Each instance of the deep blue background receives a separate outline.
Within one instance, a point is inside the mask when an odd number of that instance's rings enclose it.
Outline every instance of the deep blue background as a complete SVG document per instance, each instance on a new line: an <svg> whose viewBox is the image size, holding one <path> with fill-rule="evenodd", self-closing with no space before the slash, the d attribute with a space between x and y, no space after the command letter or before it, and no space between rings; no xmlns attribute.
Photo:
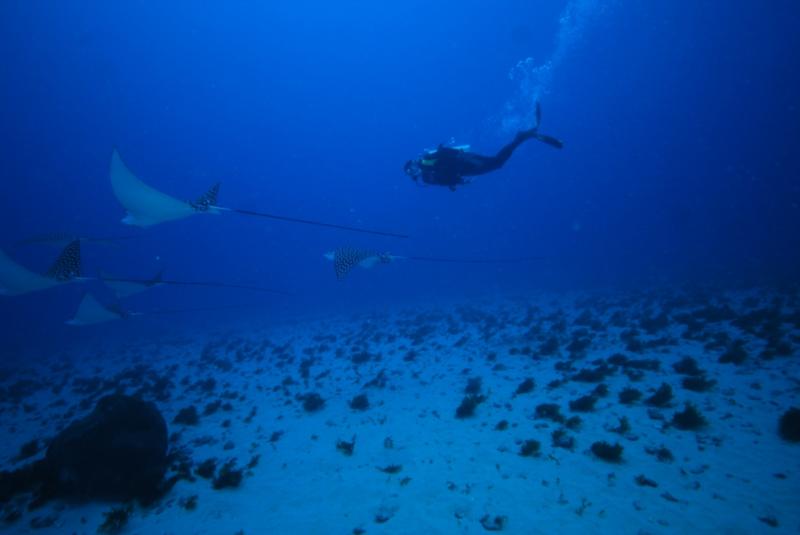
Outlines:
<svg viewBox="0 0 800 535"><path fill-rule="evenodd" d="M13 248L13 241L41 232L66 231L92 235L136 234L120 248L85 244L85 268L90 275L100 268L130 276L149 276L162 264L171 278L257 283L297 293L290 299L228 291L161 288L128 304L133 308L210 306L240 302L269 302L272 315L350 309L361 305L525 289L576 288L700 281L766 283L797 280L800 218L800 90L798 65L800 5L792 1L643 2L599 1L602 9L556 68L550 91L542 100L545 132L566 140L563 152L532 142L523 146L503 169L458 192L414 186L402 173L403 161L451 137L491 153L509 139L492 122L516 89L507 72L522 58L544 62L555 50L564 1L355 1L287 0L272 2L3 2L0 6L0 170L4 192L0 199L0 247L30 267L44 269L57 251L46 247ZM407 232L413 239L393 240L235 216L197 217L141 231L118 223L123 214L108 185L108 160L114 145L139 177L179 198L195 198L215 181L223 181L220 204ZM57 345L83 288L75 286L0 301L5 352L15 352L47 337ZM512 267L405 264L359 273L338 284L321 253L345 243L404 254L458 256L546 255L542 263Z"/></svg>

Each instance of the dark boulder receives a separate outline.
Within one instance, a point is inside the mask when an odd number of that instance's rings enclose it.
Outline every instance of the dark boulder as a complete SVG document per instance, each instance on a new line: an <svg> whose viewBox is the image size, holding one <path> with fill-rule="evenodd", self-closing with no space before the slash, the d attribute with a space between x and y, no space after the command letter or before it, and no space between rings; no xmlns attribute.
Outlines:
<svg viewBox="0 0 800 535"><path fill-rule="evenodd" d="M784 440L795 443L800 442L800 409L793 407L785 412L780 419L779 424L779 434Z"/></svg>
<svg viewBox="0 0 800 535"><path fill-rule="evenodd" d="M99 400L93 412L83 419L75 421L55 437L48 448L45 458L14 472L0 474L0 501L17 493L32 490L36 492L32 508L52 498L122 500L138 499L145 502L151 501L159 495L167 466L168 435L166 422L154 404L124 395L110 395Z"/></svg>
<svg viewBox="0 0 800 535"><path fill-rule="evenodd" d="M59 492L66 495L116 499L129 499L151 495L158 487L166 471L168 442L166 422L154 404L123 395L115 395L102 398L90 415L71 424L57 436L48 448L45 460L53 470Z"/></svg>

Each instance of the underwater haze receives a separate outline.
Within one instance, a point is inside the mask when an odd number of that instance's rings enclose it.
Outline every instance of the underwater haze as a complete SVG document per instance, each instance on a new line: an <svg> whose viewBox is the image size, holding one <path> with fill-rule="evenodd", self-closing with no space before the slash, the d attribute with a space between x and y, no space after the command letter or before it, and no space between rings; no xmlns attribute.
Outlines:
<svg viewBox="0 0 800 535"><path fill-rule="evenodd" d="M0 454L0 532L85 533L572 533L764 533L798 532L800 391L800 3L789 1L478 0L181 2L5 2L0 5L0 169L4 194L0 198L0 427L7 438ZM150 444L153 479L135 484L107 467L80 478L87 457L114 458L126 424L141 417L154 426L138 444ZM446 174L446 154L467 166L513 142L511 158L478 172ZM75 438L76 429L103 429L106 435ZM123 416L112 425L95 420L116 410ZM421 167L415 181L403 170L409 160Z"/></svg>

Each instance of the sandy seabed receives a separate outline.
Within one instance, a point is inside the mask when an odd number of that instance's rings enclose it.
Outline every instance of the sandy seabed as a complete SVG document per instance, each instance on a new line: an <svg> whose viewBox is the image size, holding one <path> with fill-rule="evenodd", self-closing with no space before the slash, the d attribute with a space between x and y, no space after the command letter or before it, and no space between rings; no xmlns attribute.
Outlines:
<svg viewBox="0 0 800 535"><path fill-rule="evenodd" d="M72 348L46 362L4 372L0 388L0 458L6 471L27 462L15 460L23 444L38 438L43 445L69 422L88 413L100 397L118 391L154 401L168 422L175 462L169 473L185 476L160 500L149 508L136 504L122 533L175 534L485 533L761 533L800 532L800 445L780 438L777 422L787 409L800 406L800 293L759 288L733 291L676 289L634 293L543 294L382 311L375 313L273 325L255 319L212 332L183 332L115 349ZM26 495L3 505L0 531L11 533L97 533L106 512L120 504L52 502L28 512ZM682 429L676 416L690 403L706 422L696 429ZM623 447L619 461L600 459L591 449L600 440ZM230 488L214 489L225 466L244 477ZM181 410L195 406L200 420L194 425L174 422ZM642 392L639 399L623 404L618 394L628 387ZM351 408L353 398L366 395L367 408Z"/></svg>

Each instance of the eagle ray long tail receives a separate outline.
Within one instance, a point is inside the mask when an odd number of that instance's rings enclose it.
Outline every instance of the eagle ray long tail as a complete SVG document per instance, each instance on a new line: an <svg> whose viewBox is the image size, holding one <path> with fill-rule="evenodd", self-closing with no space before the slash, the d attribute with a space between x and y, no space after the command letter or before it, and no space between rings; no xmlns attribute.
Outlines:
<svg viewBox="0 0 800 535"><path fill-rule="evenodd" d="M255 308L263 307L265 303L244 303L240 304L235 304L182 308L171 309L167 308L158 308L145 312L140 312L139 315L173 314L196 312L216 311L236 309Z"/></svg>
<svg viewBox="0 0 800 535"><path fill-rule="evenodd" d="M524 263L522 262L541 260L545 258L541 256L506 258L490 258L486 259L476 258L448 258L434 257L412 256L407 256L405 257L401 257L409 260L433 262L456 263L490 264Z"/></svg>
<svg viewBox="0 0 800 535"><path fill-rule="evenodd" d="M263 303L248 303L172 309L164 308L145 312L125 310L117 304L109 305L102 305L92 294L86 293L81 301L73 317L66 321L66 325L81 327L94 325L116 320L127 319L133 317L163 314L174 314L203 311L213 311L233 309L256 308L263 306Z"/></svg>
<svg viewBox="0 0 800 535"><path fill-rule="evenodd" d="M234 212L239 214L266 218L283 221L317 226L362 233L392 237L399 238L408 238L409 235L392 232L376 230L324 222L313 220L292 217L257 211L227 207L213 206L213 208L222 211Z"/></svg>
<svg viewBox="0 0 800 535"><path fill-rule="evenodd" d="M268 288L249 285L227 283L212 281L184 281L160 279L155 281L143 279L123 278L116 278L104 277L100 280L111 282L119 282L139 284L159 285L160 284L168 285L187 286L213 287L222 288L250 290L276 294L280 295L290 296L293 295L289 292Z"/></svg>
<svg viewBox="0 0 800 535"><path fill-rule="evenodd" d="M332 260L336 276L340 281L356 266L370 268L377 264L387 264L397 260L404 260L466 264L509 264L540 260L544 258L540 256L501 258L462 258L394 255L388 252L382 253L372 250L349 247L341 247L322 255L327 259Z"/></svg>
<svg viewBox="0 0 800 535"><path fill-rule="evenodd" d="M138 238L140 236L128 235L106 236L82 236L65 233L50 233L31 236L14 242L14 246L24 246L40 244L46 244L65 245L70 242L77 240L87 242L113 244L114 242Z"/></svg>

